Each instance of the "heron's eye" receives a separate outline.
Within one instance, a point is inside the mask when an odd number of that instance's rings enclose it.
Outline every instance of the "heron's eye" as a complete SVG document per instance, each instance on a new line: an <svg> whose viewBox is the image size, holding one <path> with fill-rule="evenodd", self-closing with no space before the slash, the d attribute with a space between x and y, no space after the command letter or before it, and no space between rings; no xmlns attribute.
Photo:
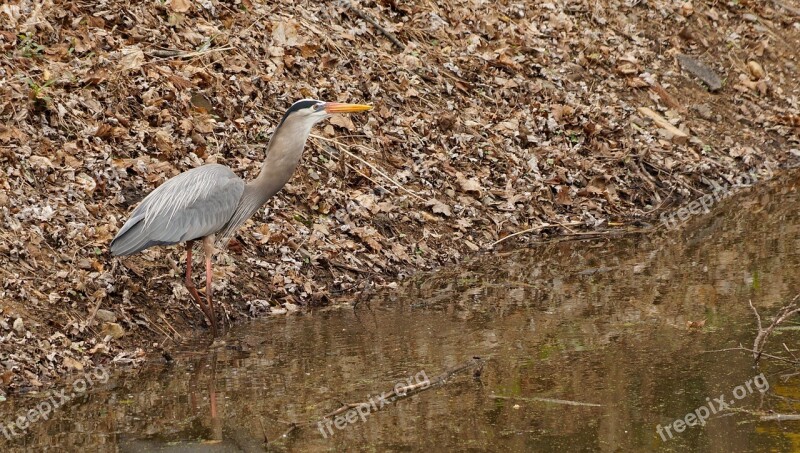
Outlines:
<svg viewBox="0 0 800 453"><path fill-rule="evenodd" d="M317 112L321 111L324 107L324 103L319 103L314 106L314 111Z"/></svg>

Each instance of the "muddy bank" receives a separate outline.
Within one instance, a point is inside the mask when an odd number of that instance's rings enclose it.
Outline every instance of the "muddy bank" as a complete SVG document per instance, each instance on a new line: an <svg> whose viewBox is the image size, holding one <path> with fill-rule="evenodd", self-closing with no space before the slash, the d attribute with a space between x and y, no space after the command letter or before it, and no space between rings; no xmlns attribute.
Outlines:
<svg viewBox="0 0 800 453"><path fill-rule="evenodd" d="M711 2L566 2L366 2L349 7L315 2L172 2L161 6L107 2L97 6L55 3L39 7L25 0L4 4L0 13L0 275L2 392L10 394L45 388L67 374L99 364L130 364L204 331L201 316L181 284L182 254L178 248L155 249L124 260L110 259L106 246L133 205L167 178L205 162L222 162L247 179L257 171L266 141L285 107L303 97L375 103L376 111L362 118L337 119L319 128L305 151L304 164L284 191L241 230L234 245L217 258L215 293L229 324L259 315L351 301L365 290L388 286L418 271L460 261L511 235L502 245L512 247L543 236L633 228L660 228L659 217L751 172L776 173L796 162L798 151L798 2L715 4Z"/></svg>
<svg viewBox="0 0 800 453"><path fill-rule="evenodd" d="M554 241L524 249L468 258L457 270L452 266L405 280L400 289L377 292L354 308L333 308L286 317L266 317L228 331L224 346L209 348L202 340L175 348L173 364L149 362L132 373L119 373L107 383L63 383L54 388L77 397L56 409L40 406L45 398L19 398L0 406L1 444L6 452L43 450L108 452L191 451L486 451L792 451L796 421L776 421L777 414L796 414L800 378L785 360L793 360L785 348L797 344L800 334L796 328L777 331L767 350L785 359L766 358L755 370L751 353L736 346L753 344L756 322L750 303L757 308L766 324L800 288L800 235L800 179L795 177L722 202L712 215L693 218L684 230L665 234ZM723 396L732 407L723 413L705 413L706 424L675 431L673 422ZM430 383L410 398L392 398L395 387ZM34 407L49 418L25 424L26 414ZM468 367L475 355L481 357L481 372ZM435 384L446 370L459 370L443 383ZM102 381L101 369L87 372L94 382ZM340 410L352 406L361 408L357 417Z"/></svg>

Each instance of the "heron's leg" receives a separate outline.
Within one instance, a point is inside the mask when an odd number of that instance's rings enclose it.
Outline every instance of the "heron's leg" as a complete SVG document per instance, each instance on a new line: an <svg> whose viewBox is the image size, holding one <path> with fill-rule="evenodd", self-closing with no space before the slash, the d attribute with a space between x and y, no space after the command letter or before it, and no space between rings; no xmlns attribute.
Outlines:
<svg viewBox="0 0 800 453"><path fill-rule="evenodd" d="M195 302L196 302L207 319L211 322L212 318L195 287L192 281L191 274L192 276L192 246L194 241L187 241L186 245L187 255L185 285L190 293ZM212 332L215 332L215 325L212 323Z"/></svg>
<svg viewBox="0 0 800 453"><path fill-rule="evenodd" d="M205 255L206 273L206 290L207 306L211 314L212 330L216 335L216 326L217 322L214 307L212 300L212 258L214 251L215 234L204 237L203 243Z"/></svg>

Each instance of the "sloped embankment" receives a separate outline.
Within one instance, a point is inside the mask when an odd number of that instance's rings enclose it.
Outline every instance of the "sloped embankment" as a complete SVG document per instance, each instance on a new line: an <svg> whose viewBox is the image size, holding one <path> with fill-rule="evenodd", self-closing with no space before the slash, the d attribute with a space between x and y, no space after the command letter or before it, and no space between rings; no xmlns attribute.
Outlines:
<svg viewBox="0 0 800 453"><path fill-rule="evenodd" d="M377 106L370 116L332 119L307 146L303 167L285 190L240 232L237 243L218 258L216 294L230 320L341 299L488 248L503 237L535 228L534 235L646 225L666 211L746 172L791 165L798 151L798 1L763 2L573 1L559 2L461 1L423 2L281 2L172 0L164 5L110 1L91 4L20 0L0 5L0 271L3 282L0 292L0 376L5 394L46 386L67 372L100 363L141 361L142 352L189 335L202 318L181 285L181 251L161 248L123 260L111 260L106 247L132 205L169 177L205 162L224 162L245 178L256 173L268 136L285 108L300 97L371 102ZM532 234L520 234L505 244L528 240Z"/></svg>

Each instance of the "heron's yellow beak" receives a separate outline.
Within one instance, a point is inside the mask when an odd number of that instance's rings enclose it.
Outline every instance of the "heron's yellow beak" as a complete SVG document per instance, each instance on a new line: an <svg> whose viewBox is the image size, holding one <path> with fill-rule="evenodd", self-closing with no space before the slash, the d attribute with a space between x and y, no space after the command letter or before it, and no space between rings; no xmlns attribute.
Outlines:
<svg viewBox="0 0 800 453"><path fill-rule="evenodd" d="M369 105L357 104L351 104L331 102L327 102L324 107L326 112L330 114L339 113L351 113L367 111L373 109L373 106Z"/></svg>

